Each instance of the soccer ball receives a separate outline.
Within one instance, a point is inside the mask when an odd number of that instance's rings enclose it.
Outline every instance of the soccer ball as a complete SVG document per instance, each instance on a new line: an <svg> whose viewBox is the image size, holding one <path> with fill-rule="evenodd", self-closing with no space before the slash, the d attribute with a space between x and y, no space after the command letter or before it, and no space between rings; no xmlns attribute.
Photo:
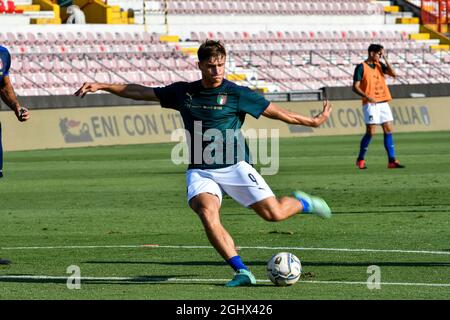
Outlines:
<svg viewBox="0 0 450 320"><path fill-rule="evenodd" d="M274 254L267 264L268 277L275 285L280 286L289 286L295 283L299 280L302 270L301 262L294 254L285 252Z"/></svg>

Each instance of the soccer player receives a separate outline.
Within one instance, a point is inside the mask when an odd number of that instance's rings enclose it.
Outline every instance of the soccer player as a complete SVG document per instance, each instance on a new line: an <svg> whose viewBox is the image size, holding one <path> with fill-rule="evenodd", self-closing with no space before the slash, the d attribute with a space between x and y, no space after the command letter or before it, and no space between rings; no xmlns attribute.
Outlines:
<svg viewBox="0 0 450 320"><path fill-rule="evenodd" d="M282 109L246 87L239 86L225 79L226 50L220 41L207 40L198 49L198 66L202 75L202 79L194 82L177 82L165 87L147 87L135 84L118 84L86 83L74 94L83 97L88 93L103 90L119 96L138 100L159 101L163 108L171 108L180 112L188 136L193 137L190 147L190 163L186 174L187 188L187 198L189 205L199 216L210 243L235 271L235 277L225 285L229 287L252 285L256 283L256 279L243 262L236 250L234 242L231 236L221 223L220 211L223 194L227 194L243 206L250 208L267 221L282 221L300 212L314 214L326 218L331 217L331 210L323 199L298 191L294 192L292 197L277 198L259 173L250 165L247 145L238 142L239 132L247 113L258 119L261 115L273 119L277 119L290 124L318 127L330 116L331 104L326 100L323 105L323 111L315 117L308 117ZM211 139L206 137L211 130L222 133L223 139L218 139L213 142L222 146L228 151L227 146L231 144L235 152L225 152L212 160L208 157L203 157ZM245 159L238 158L239 150L244 154ZM230 129L237 134L226 134ZM195 141L200 141L200 146L196 145Z"/></svg>
<svg viewBox="0 0 450 320"><path fill-rule="evenodd" d="M4 47L0 45L0 96L2 100L6 105L14 111L16 116L18 120L22 122L28 120L30 116L27 109L21 107L14 92L11 82L9 78L9 71L11 63L11 57L9 51ZM0 178L4 177L3 176L3 151L1 139L1 122L0 124ZM0 265L10 264L10 260L1 259L0 257Z"/></svg>
<svg viewBox="0 0 450 320"><path fill-rule="evenodd" d="M385 74L396 78L396 74L386 57L383 46L376 44L371 44L368 48L368 58L356 67L354 72L353 91L362 97L364 119L366 124L366 132L360 143L360 149L356 164L359 169L367 169L365 161L365 155L372 138L375 133L376 125L381 125L384 133L384 144L388 157L388 168L396 169L397 168L404 168L395 157L395 151L393 139L393 117L391 109L388 103L392 98L388 87L385 80ZM380 62L382 57L385 63Z"/></svg>

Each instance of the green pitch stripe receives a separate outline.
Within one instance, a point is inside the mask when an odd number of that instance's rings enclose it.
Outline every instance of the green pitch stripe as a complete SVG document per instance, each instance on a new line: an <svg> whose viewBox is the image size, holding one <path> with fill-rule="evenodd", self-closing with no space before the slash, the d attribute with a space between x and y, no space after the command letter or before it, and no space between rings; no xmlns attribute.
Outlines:
<svg viewBox="0 0 450 320"><path fill-rule="evenodd" d="M342 248L325 248L303 247L286 247L278 246L274 247L262 246L241 246L237 249L266 250L283 250L316 251L326 251L349 252L367 252L390 253L401 253L424 254L446 255L450 255L450 251L438 251L416 250L386 249ZM150 244L146 245L93 245L53 246L40 246L18 247L2 247L1 250L41 250L64 249L99 249L122 248L152 248L175 249L214 249L210 246L200 246L178 245L163 245Z"/></svg>

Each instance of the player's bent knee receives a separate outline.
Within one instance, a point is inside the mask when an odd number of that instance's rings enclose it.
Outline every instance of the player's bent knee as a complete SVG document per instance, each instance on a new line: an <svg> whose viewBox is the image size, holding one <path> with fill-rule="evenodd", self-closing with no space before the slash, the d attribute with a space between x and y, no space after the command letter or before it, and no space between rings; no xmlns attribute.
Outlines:
<svg viewBox="0 0 450 320"><path fill-rule="evenodd" d="M255 212L265 220L270 222L274 222L279 221L284 219L284 216L281 209L282 209L278 201L275 197L270 197L254 204L251 207Z"/></svg>
<svg viewBox="0 0 450 320"><path fill-rule="evenodd" d="M212 220L216 218L218 214L219 213L215 210L211 208L201 207L196 210L197 215L203 220Z"/></svg>
<svg viewBox="0 0 450 320"><path fill-rule="evenodd" d="M201 207L197 207L195 211L199 217L203 224L205 228L209 229L213 229L221 225L220 224L219 212L216 208L203 206L199 206Z"/></svg>
<svg viewBox="0 0 450 320"><path fill-rule="evenodd" d="M275 222L283 220L283 216L281 210L277 208L269 207L271 208L259 208L254 210L258 213L259 217L260 216L265 220L269 222Z"/></svg>

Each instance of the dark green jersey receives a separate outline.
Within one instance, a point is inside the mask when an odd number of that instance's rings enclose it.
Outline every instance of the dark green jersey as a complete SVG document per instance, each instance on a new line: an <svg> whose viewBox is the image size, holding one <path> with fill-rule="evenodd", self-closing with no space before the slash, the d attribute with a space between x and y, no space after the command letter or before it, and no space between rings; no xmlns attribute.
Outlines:
<svg viewBox="0 0 450 320"><path fill-rule="evenodd" d="M363 76L364 72L364 68L362 63L360 64L358 64L355 69L353 79L354 82L361 81L362 81ZM387 66L381 62L380 62L382 69L383 73L387 73ZM366 64L373 69L375 69L375 64Z"/></svg>
<svg viewBox="0 0 450 320"><path fill-rule="evenodd" d="M244 122L247 113L258 119L271 102L247 87L239 86L225 79L219 87L210 89L203 88L201 81L190 82L177 82L165 87L154 88L156 95L160 101L162 107L178 110L182 117L185 128L189 134L187 140L190 148L190 160L189 169L195 168L206 169L221 168L229 166L241 161L251 162L248 147L240 130Z"/></svg>

